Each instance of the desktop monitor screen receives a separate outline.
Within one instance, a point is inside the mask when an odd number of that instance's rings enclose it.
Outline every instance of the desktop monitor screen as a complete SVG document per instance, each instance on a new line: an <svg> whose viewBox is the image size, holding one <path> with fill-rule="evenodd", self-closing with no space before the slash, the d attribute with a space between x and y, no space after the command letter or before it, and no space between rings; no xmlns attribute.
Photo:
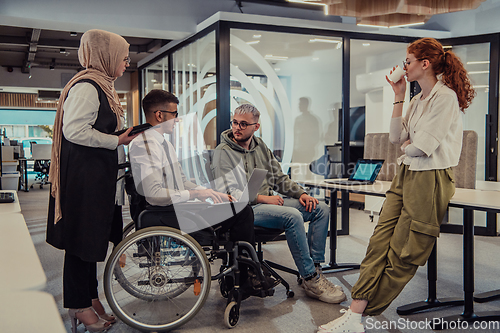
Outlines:
<svg viewBox="0 0 500 333"><path fill-rule="evenodd" d="M360 106L358 107L354 107L350 108L350 141L364 141L365 131L365 106ZM338 140L342 142L342 109L339 109L339 121Z"/></svg>

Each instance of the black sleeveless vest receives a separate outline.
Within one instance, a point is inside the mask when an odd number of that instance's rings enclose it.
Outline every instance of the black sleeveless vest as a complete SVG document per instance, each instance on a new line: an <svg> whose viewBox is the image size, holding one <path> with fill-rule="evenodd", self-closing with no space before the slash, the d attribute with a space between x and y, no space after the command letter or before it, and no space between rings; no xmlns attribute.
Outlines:
<svg viewBox="0 0 500 333"><path fill-rule="evenodd" d="M63 136L61 146L60 170L60 187L62 218L58 223L54 225L54 212L55 200L51 195L49 202L49 212L47 230L47 242L57 248L65 250L69 253L78 256L84 261L95 262L104 260L107 252L109 239L118 237L111 234L115 199L116 183L118 168L118 158L116 149L112 150L85 146L70 142ZM97 90L100 104L98 115L93 128L103 133L110 134L116 130L117 124L117 117L112 111L104 91L92 80L84 79L75 84L86 82L92 84Z"/></svg>

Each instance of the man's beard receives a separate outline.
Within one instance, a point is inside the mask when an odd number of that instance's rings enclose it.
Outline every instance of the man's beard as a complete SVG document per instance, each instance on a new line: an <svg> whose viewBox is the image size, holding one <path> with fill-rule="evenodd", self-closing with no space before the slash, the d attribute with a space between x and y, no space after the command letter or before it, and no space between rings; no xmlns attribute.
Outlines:
<svg viewBox="0 0 500 333"><path fill-rule="evenodd" d="M244 137L236 138L236 135L235 137L233 133L233 136L234 140L238 143L244 143L248 141L252 136L254 134L249 134L249 135Z"/></svg>

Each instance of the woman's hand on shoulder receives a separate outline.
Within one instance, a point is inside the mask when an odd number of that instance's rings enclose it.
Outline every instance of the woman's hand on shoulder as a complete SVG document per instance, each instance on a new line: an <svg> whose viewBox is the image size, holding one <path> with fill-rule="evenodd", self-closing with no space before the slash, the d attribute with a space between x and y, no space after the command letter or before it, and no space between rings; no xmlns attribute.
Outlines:
<svg viewBox="0 0 500 333"><path fill-rule="evenodd" d="M136 134L131 136L128 135L132 130L134 128L130 127L125 132L118 136L118 145L127 145L135 138L140 134Z"/></svg>

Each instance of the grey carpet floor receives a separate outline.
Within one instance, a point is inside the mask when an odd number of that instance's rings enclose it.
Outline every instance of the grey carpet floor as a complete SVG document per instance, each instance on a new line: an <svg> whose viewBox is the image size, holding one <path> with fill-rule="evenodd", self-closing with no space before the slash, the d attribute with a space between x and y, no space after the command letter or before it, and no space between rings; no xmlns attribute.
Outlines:
<svg viewBox="0 0 500 333"><path fill-rule="evenodd" d="M350 292L359 275L358 269L326 274L330 281L342 285L349 299L338 305L327 304L307 297L292 275L284 273L282 275L290 284L296 296L287 300L284 287L277 286L273 297L261 298L252 297L242 302L239 323L231 332L265 332L308 333L316 332L317 326L323 324L340 316L340 309L346 308L351 303ZM54 296L67 330L71 332L67 310L62 307L62 274L63 252L52 247L45 242L46 219L49 191L47 186L43 189L35 188L28 192L18 192L23 214L47 278L47 284L44 290ZM368 332L433 332L420 325L435 318L462 313L463 307L452 307L405 316L399 316L396 312L397 307L408 303L425 300L427 293L427 282L426 267L421 267L400 295L382 315L370 319L370 327L366 326ZM462 235L442 234L438 243L438 297L459 297L463 296L462 257ZM496 237L475 236L475 292L484 292L500 288L500 240ZM351 209L350 235L338 237L337 262L342 263L349 262L358 263L363 259L367 244L377 220L372 223L365 212ZM228 331L223 322L226 300L220 296L217 283L212 283L210 294L201 311L189 322L175 332L221 332ZM265 244L265 258L293 267L293 261L285 240ZM500 300L484 303L475 303L475 312L500 310ZM112 328L109 332L139 332L119 321ZM449 329L441 332L500 332L497 325L497 329ZM101 280L105 263L99 263L98 268L99 279ZM124 213L125 223L131 220L126 208ZM212 267L212 272L219 269L217 260ZM107 308L104 293L101 289L101 299ZM84 332L83 326L79 326L78 332Z"/></svg>

